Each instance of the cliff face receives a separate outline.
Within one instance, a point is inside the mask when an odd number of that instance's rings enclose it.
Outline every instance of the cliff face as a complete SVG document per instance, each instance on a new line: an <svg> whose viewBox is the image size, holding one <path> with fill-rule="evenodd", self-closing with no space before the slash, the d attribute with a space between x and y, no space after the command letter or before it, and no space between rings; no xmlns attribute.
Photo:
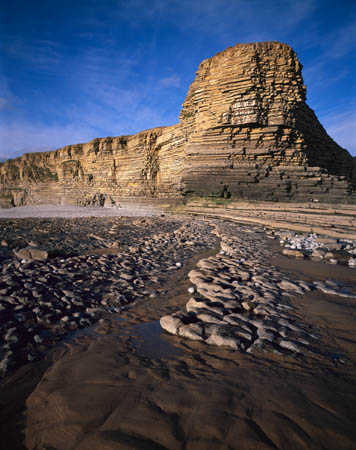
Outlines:
<svg viewBox="0 0 356 450"><path fill-rule="evenodd" d="M305 104L306 92L301 73L301 66L294 51L287 45L275 42L262 43L237 45L201 63L195 80L191 85L180 116L182 128L188 136L186 160L190 162L183 178L188 188L196 192L206 192L209 186L212 192L232 193L245 198L305 200L309 198L335 200L340 197L348 198L351 190L350 184L353 164L352 157L329 137L310 108Z"/></svg>
<svg viewBox="0 0 356 450"><path fill-rule="evenodd" d="M147 196L166 197L188 194L228 196L232 194L242 198L297 201L312 199L349 202L356 202L353 188L356 184L355 160L328 136L313 112L305 103L306 92L301 73L301 65L290 46L276 42L266 42L253 44L238 44L201 63L184 103L178 125L144 131L132 136L96 139L88 143L68 146L53 152L33 153L6 162L0 167L1 199L2 206L41 202L82 204L112 202L121 197Z"/></svg>
<svg viewBox="0 0 356 450"><path fill-rule="evenodd" d="M68 203L85 205L111 203L117 198L134 196L149 197L159 196L168 197L179 193L183 167L183 153L184 147L180 127L176 126L151 129L131 136L122 136L113 138L95 139L88 143L68 146L52 152L31 153L15 159L6 161L0 169L3 205L9 202L15 205L21 205L29 203Z"/></svg>

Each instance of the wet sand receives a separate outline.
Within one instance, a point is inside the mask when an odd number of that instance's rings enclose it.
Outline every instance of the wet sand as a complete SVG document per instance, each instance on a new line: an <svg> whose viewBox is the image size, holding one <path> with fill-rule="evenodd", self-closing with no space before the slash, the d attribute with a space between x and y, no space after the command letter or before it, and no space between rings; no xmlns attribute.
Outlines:
<svg viewBox="0 0 356 450"><path fill-rule="evenodd" d="M124 326L120 321L105 324L112 336L103 335L100 339L85 335L54 354L52 365L27 401L26 441L28 448L129 449L276 449L353 449L356 437L354 425L356 394L355 366L356 360L355 347L356 333L354 327L356 312L356 305L349 300L312 293L294 303L301 318L313 323L322 336L321 352L330 353L331 359L296 359L292 357L256 357L163 334L152 320L160 315L150 314L151 323L135 327L129 324L146 319L147 307L135 307ZM144 330L144 326L151 327L151 334ZM170 349L169 344L183 353Z"/></svg>
<svg viewBox="0 0 356 450"><path fill-rule="evenodd" d="M105 317L100 323L79 331L60 346L49 352L44 360L23 367L2 381L0 386L2 435L1 449L21 448L21 442L25 439L25 448L36 449L279 449L354 449L356 440L354 418L356 414L356 331L355 327L356 309L355 299L329 295L315 291L291 297L290 302L300 320L310 325L319 337L319 353L305 356L265 354L256 356L227 349L215 347L162 332L158 322L161 316L184 308L189 296L187 289L190 285L187 274L200 258L216 253L218 248L200 252L160 283L160 294L143 299L119 314ZM354 288L355 270L344 267L291 259L279 255L270 262L286 273L301 279L342 281Z"/></svg>

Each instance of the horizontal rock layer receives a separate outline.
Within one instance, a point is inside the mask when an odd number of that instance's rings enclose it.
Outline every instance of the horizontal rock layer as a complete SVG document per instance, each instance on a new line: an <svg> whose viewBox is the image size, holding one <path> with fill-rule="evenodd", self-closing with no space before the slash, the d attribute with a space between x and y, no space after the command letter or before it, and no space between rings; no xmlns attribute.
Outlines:
<svg viewBox="0 0 356 450"><path fill-rule="evenodd" d="M303 203L283 202L235 201L219 199L194 198L187 201L183 211L191 215L225 219L231 222L263 226L270 229L290 230L300 233L316 234L342 240L349 239L356 241L356 204L339 205L316 202Z"/></svg>
<svg viewBox="0 0 356 450"><path fill-rule="evenodd" d="M355 202L356 171L354 158L331 139L305 102L306 92L301 73L301 66L294 51L287 45L276 42L265 42L253 44L238 44L201 63L194 81L190 87L180 115L180 123L170 127L155 128L130 136L96 139L88 143L69 146L53 152L33 153L5 162L0 168L0 206L45 202L81 204L109 204L123 197L171 197L189 194L231 196L249 199L302 201L310 198L332 202Z"/></svg>
<svg viewBox="0 0 356 450"><path fill-rule="evenodd" d="M16 159L6 161L0 169L3 205L10 201L15 205L31 203L107 204L121 197L140 197L169 196L179 190L183 165L182 160L183 140L178 126L151 129L131 136L110 137L102 139L95 139L88 143L68 146L52 152L30 153Z"/></svg>

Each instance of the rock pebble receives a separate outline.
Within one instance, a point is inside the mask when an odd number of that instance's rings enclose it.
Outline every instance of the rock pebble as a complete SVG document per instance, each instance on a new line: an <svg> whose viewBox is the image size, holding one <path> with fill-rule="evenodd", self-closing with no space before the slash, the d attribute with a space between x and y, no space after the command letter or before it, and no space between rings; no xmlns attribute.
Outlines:
<svg viewBox="0 0 356 450"><path fill-rule="evenodd" d="M181 268L192 255L217 246L217 238L210 233L211 228L206 222L154 217L141 219L135 225L132 218L92 218L67 220L39 219L2 220L2 232L11 250L4 259L0 259L0 375L26 362L37 359L50 347L67 335L78 329L88 327L109 314L117 314L138 300L149 299L152 287L169 276L172 272ZM42 247L46 245L57 249L61 256L41 255L32 252L38 247L23 244L34 241Z"/></svg>
<svg viewBox="0 0 356 450"><path fill-rule="evenodd" d="M340 239L329 237L319 236L314 233L310 234L300 234L293 232L286 232L276 231L272 234L280 239L280 244L284 246L282 253L287 256L298 258L305 258L318 261L324 261L331 264L340 264L347 265L352 268L356 267L356 258L353 256L356 255L356 241L348 239Z"/></svg>
<svg viewBox="0 0 356 450"><path fill-rule="evenodd" d="M321 282L309 283L305 281L292 279L271 265L272 253L261 229L248 227L227 222L223 223L215 221L213 233L221 240L221 250L217 255L198 261L197 268L189 272L189 279L193 286L188 290L192 295L186 305L186 310L162 317L160 321L162 328L168 332L186 338L201 341L209 345L228 347L233 350L256 354L263 352L294 355L318 353L316 332L296 315L290 303L290 298L299 296L316 289L328 294L354 298L354 294L350 293L341 283ZM291 252L299 252L304 256L304 252L319 248L314 235L288 242L296 248L287 248Z"/></svg>

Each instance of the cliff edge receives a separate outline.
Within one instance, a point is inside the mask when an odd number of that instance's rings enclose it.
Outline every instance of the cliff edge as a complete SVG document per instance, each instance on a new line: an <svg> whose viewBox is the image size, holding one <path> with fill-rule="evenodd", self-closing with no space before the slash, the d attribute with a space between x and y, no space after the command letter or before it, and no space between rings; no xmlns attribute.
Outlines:
<svg viewBox="0 0 356 450"><path fill-rule="evenodd" d="M0 164L0 206L4 207L35 203L101 204L116 203L120 197L173 197L189 195L207 195L277 201L304 201L313 200L330 202L356 203L356 171L355 159L329 137L314 113L306 104L306 90L301 73L302 67L295 53L288 45L277 42L263 42L248 44L238 44L202 62L190 87L181 111L179 124L147 130L134 135L96 139L88 143L68 146L55 151L27 154Z"/></svg>

